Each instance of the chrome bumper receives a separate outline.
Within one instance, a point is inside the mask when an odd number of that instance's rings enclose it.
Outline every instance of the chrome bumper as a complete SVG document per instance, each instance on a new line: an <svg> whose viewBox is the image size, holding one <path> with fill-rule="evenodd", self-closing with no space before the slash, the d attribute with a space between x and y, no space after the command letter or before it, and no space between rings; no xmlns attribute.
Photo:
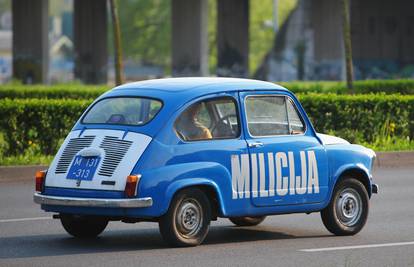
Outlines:
<svg viewBox="0 0 414 267"><path fill-rule="evenodd" d="M115 208L139 208L148 207L152 206L153 202L151 197L142 198L120 199L113 199L91 198L62 197L43 195L39 193L35 193L33 197L34 202L38 204L47 205L69 206L86 207L92 207Z"/></svg>

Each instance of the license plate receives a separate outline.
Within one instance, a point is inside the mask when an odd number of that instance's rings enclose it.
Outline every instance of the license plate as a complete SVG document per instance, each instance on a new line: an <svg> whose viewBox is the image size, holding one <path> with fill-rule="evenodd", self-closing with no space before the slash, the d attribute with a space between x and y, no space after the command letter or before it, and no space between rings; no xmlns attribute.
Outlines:
<svg viewBox="0 0 414 267"><path fill-rule="evenodd" d="M67 179L86 180L92 180L95 173L100 160L100 157L88 157L76 156L69 170L67 177Z"/></svg>

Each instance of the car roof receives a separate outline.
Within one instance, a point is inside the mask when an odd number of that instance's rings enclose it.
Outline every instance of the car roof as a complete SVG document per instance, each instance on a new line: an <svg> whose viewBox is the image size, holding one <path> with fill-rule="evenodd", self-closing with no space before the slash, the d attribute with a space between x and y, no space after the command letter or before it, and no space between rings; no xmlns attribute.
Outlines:
<svg viewBox="0 0 414 267"><path fill-rule="evenodd" d="M174 115L175 112L193 100L205 96L229 92L242 91L283 91L288 92L288 90L278 85L272 83L257 80L234 78L221 78L194 77L190 78L169 78L149 80L125 84L108 91L95 100L94 104L102 99L110 97L144 97L158 99L163 102L161 110L159 112L150 123L138 127L120 126L110 125L111 128L127 129L129 131L135 131L152 136L156 135L161 128L165 127L166 120ZM82 129L83 126L79 121L75 127L75 129ZM98 128L102 126L88 125L89 128Z"/></svg>
<svg viewBox="0 0 414 267"><path fill-rule="evenodd" d="M135 82L119 86L110 91L119 96L121 94L126 95L130 94L135 95L151 96L157 98L165 99L172 95L176 98L178 97L183 100L209 94L241 90L243 91L264 90L283 90L287 91L287 89L273 83L250 79L232 78L206 77L190 77L186 78L169 78L157 79Z"/></svg>

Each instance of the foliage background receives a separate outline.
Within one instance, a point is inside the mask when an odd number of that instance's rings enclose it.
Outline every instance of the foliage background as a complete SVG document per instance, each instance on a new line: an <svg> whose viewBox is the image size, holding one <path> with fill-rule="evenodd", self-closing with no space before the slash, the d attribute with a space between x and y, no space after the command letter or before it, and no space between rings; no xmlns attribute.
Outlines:
<svg viewBox="0 0 414 267"><path fill-rule="evenodd" d="M170 69L171 53L170 49L171 37L171 0L154 0L148 1L126 0L118 1L122 40L122 45L125 58L151 65L160 65L170 74ZM273 0L261 0L259 1L250 1L250 35L249 39L250 53L250 72L253 73L260 64L263 58L268 52L272 46L274 41L274 32L271 26L273 15L272 8ZM208 24L209 56L209 63L210 73L215 73L217 61L216 36L216 27L217 9L216 0L208 0L208 6L209 20ZM278 16L279 26L283 23L289 14L296 6L298 0L278 0ZM113 43L112 38L113 38L112 31L109 31L110 35L110 47Z"/></svg>

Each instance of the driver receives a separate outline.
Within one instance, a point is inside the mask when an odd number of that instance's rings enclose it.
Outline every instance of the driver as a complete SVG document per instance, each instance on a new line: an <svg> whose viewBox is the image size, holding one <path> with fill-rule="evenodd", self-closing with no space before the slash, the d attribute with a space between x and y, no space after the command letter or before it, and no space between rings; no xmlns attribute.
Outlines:
<svg viewBox="0 0 414 267"><path fill-rule="evenodd" d="M180 117L177 122L176 129L178 133L183 139L188 140L197 140L212 139L212 135L209 129L200 122L198 121L197 117L201 109L202 105L201 103L197 103L188 108Z"/></svg>

